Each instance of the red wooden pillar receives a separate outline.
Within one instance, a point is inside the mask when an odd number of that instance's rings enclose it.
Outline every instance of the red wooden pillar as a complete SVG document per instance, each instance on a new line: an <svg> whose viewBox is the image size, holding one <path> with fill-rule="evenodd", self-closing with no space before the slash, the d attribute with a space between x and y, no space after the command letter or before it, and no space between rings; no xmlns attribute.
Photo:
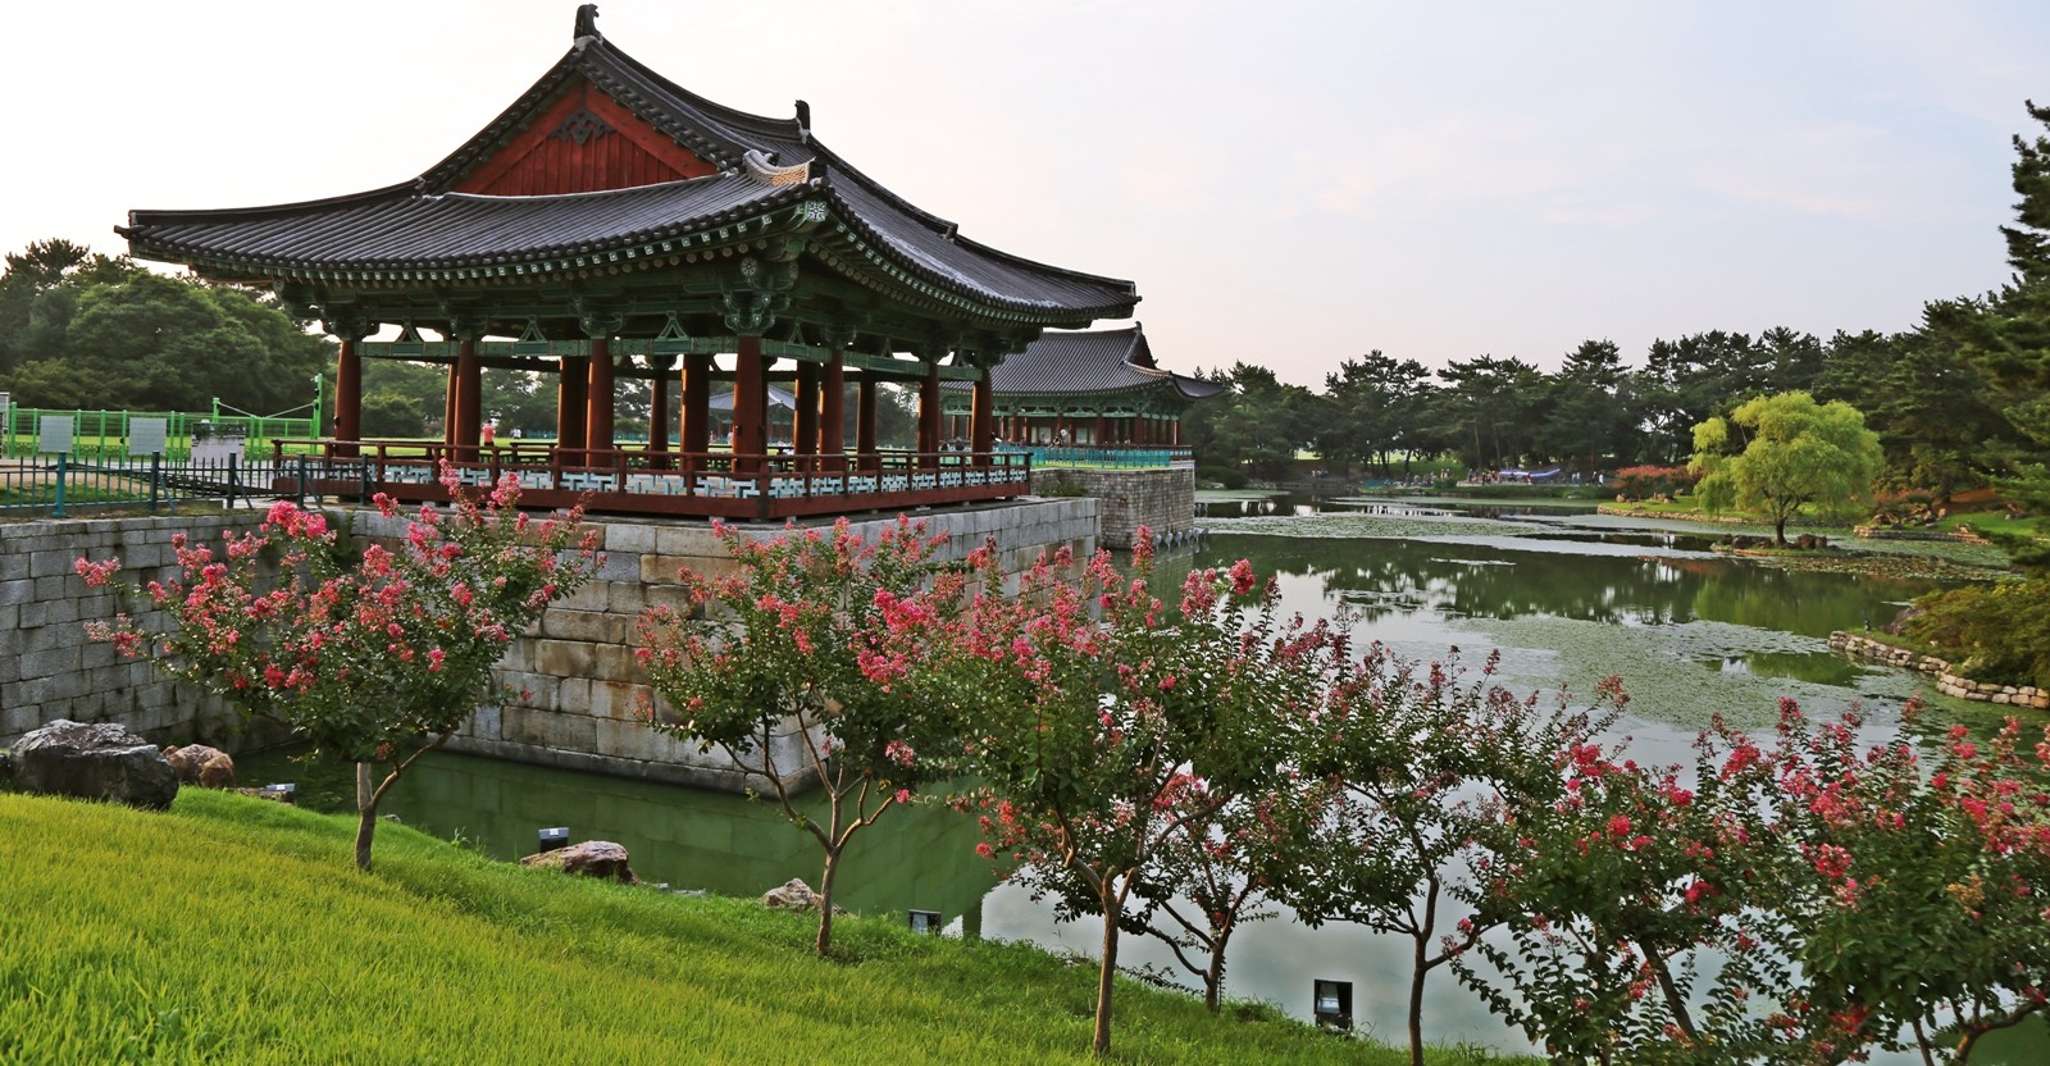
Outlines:
<svg viewBox="0 0 2050 1066"><path fill-rule="evenodd" d="M671 415L669 400L669 378L666 368L657 366L658 371L651 383L651 399L647 450L650 454L650 467L666 468L669 445L668 427Z"/></svg>
<svg viewBox="0 0 2050 1066"><path fill-rule="evenodd" d="M857 468L867 470L877 470L881 466L878 451L876 410L877 400L877 384L873 376L864 375L858 385L856 428Z"/></svg>
<svg viewBox="0 0 2050 1066"><path fill-rule="evenodd" d="M936 468L941 444L941 416L940 367L935 358L925 363L925 372L920 382L918 398L918 434L917 449L920 454L919 465Z"/></svg>
<svg viewBox="0 0 2050 1066"><path fill-rule="evenodd" d="M1178 447L1182 444L1182 424L1179 416L1169 423L1169 444Z"/></svg>
<svg viewBox="0 0 2050 1066"><path fill-rule="evenodd" d="M458 354L455 368L456 384L456 438L453 443L459 446L458 456L474 460L477 456L477 447L481 439L481 369L474 336L463 336L458 338Z"/></svg>
<svg viewBox="0 0 2050 1066"><path fill-rule="evenodd" d="M760 457L766 454L768 445L768 423L766 368L759 336L741 336L739 340L736 368L733 413L733 450L736 456L751 457L734 462L737 470L754 471L760 468Z"/></svg>
<svg viewBox="0 0 2050 1066"><path fill-rule="evenodd" d="M358 338L344 337L339 341L336 381L335 418L335 438L342 441L356 442L361 440L361 409L362 375L361 357L356 348ZM354 456L360 451L352 444L336 448L337 455Z"/></svg>
<svg viewBox="0 0 2050 1066"><path fill-rule="evenodd" d="M992 451L995 432L993 390L991 380L991 368L984 367L973 384L971 395L970 430L971 452L978 456L985 456Z"/></svg>
<svg viewBox="0 0 2050 1066"><path fill-rule="evenodd" d="M1092 443L1096 446L1101 447L1109 444L1109 420L1099 411L1095 419Z"/></svg>
<svg viewBox="0 0 2050 1066"><path fill-rule="evenodd" d="M822 397L818 450L823 458L823 470L838 471L845 468L845 389L844 360L841 352L835 348L822 370L820 378L820 389Z"/></svg>
<svg viewBox="0 0 2050 1066"><path fill-rule="evenodd" d="M582 450L586 447L589 364L588 356L563 356L559 361L557 408L556 415L556 448L572 452L563 459L575 466L583 463Z"/></svg>
<svg viewBox="0 0 2050 1066"><path fill-rule="evenodd" d="M799 359L796 369L796 409L794 413L794 442L796 454L815 457L820 451L819 440L820 391L818 365Z"/></svg>
<svg viewBox="0 0 2050 1066"><path fill-rule="evenodd" d="M709 402L712 365L712 357L708 354L689 354L684 357L682 390L683 394L680 431L680 450L696 462L702 462L702 456L710 450Z"/></svg>
<svg viewBox="0 0 2050 1066"><path fill-rule="evenodd" d="M593 453L610 452L615 446L614 426L615 392L614 367L609 348L609 336L597 336L590 339L590 348L586 420L586 448ZM594 453L585 460L588 465L613 465L613 456Z"/></svg>

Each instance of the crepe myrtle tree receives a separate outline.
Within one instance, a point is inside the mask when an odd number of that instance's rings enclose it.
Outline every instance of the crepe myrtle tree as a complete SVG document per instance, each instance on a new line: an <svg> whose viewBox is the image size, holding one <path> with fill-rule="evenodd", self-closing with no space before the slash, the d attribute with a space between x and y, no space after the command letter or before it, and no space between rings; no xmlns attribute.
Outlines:
<svg viewBox="0 0 2050 1066"><path fill-rule="evenodd" d="M1558 1060L1610 1063L1756 1061L1760 1050L1753 992L1780 986L1789 978L1783 960L1758 949L1757 912L1747 909L1760 876L1756 814L1722 810L1683 785L1677 768L1649 768L1587 739L1562 745L1553 761L1559 787L1528 792L1509 810L1514 849L1486 873L1476 925L1506 927L1506 937L1481 940L1453 963L1460 979L1493 1009ZM1720 962L1705 990L1699 992L1701 963Z"/></svg>
<svg viewBox="0 0 2050 1066"><path fill-rule="evenodd" d="M2045 1011L2050 978L2050 731L2009 720L1988 740L1975 739L1963 725L1927 740L1912 730L1875 743L1862 739L1858 710L1816 724L1784 698L1776 738L1762 743L1719 722L1699 739L1693 777L1642 767L1583 744L1561 754L1569 793L1562 801L1520 811L1521 856L1490 886L1489 903L1505 910L1514 945L1478 945L1493 974L1461 973L1489 1004L1557 1056L1608 1062L1718 1062L1835 1063L1864 1060L1874 1049L1917 1052L1924 1062L1967 1062L1982 1038ZM1914 724L1921 710L1911 703L1903 717Z"/></svg>
<svg viewBox="0 0 2050 1066"><path fill-rule="evenodd" d="M950 716L904 684L928 650L907 635L937 622L949 603L959 603L963 574L938 568L933 556L947 538L926 535L924 523L903 518L870 541L852 532L844 517L829 530L790 528L771 538L758 540L719 523L714 530L737 568L730 576L710 577L685 567L680 576L692 604L688 614L660 606L645 612L636 626L638 662L674 716L647 705L642 712L651 728L726 754L750 779L760 778L790 821L814 840L823 852L816 951L831 952L832 900L843 855L856 835L949 773L948 744L959 750ZM822 820L799 802L795 784L810 775L824 787L827 812Z"/></svg>
<svg viewBox="0 0 2050 1066"><path fill-rule="evenodd" d="M1771 890L1764 904L1774 919L1759 934L1767 950L1796 964L1758 1038L1785 1061L1846 1061L1876 1048L1919 1053L1925 1062L1967 1063L1985 1035L2026 1022L2050 1005L2050 726L2025 727L2012 716L1984 737L1959 724L1939 732L1919 725L1924 710L1912 701L1903 714L1911 729L1875 744L1861 739L1859 712L1812 722L1792 700L1782 700L1777 736L1765 745L1722 727L1703 740L1704 754L1719 788L1714 806L1726 813L1763 809L1762 825L1752 827L1770 849L1771 868L1752 882Z"/></svg>
<svg viewBox="0 0 2050 1066"><path fill-rule="evenodd" d="M1564 794L1552 765L1555 752L1586 739L1607 725L1628 699L1614 678L1599 685L1592 707L1574 710L1563 691L1550 703L1515 696L1492 682L1500 659L1491 653L1477 678L1465 681L1455 647L1446 659L1425 664L1398 658L1377 642L1333 680L1326 704L1299 734L1297 761L1322 787L1295 792L1303 802L1276 812L1297 866L1276 881L1277 894L1309 926L1344 920L1412 942L1406 1025L1413 1064L1424 1058L1423 999L1429 973L1453 962L1500 919L1489 919L1481 899L1496 867L1519 850L1513 804Z"/></svg>
<svg viewBox="0 0 2050 1066"><path fill-rule="evenodd" d="M588 577L596 563L595 532L582 529L580 510L538 521L518 510L519 484L511 474L489 488L465 486L444 462L440 476L454 500L445 511L423 504L394 549L373 543L352 557L322 514L279 500L252 532L224 531L219 550L174 536L177 577L128 591L170 620L167 633L148 632L128 615L88 625L88 634L251 713L278 720L319 754L390 769L372 789L360 775L355 864L369 870L378 804L420 756L442 745L491 693L491 670L517 634ZM80 558L74 568L92 587L109 585L121 562ZM374 503L386 517L400 513L392 498L378 493Z"/></svg>
<svg viewBox="0 0 2050 1066"><path fill-rule="evenodd" d="M1073 557L1065 548L1018 575L1003 574L990 546L972 555L980 585L958 617L930 629L923 637L941 651L922 674L921 691L936 703L958 709L968 769L984 786L961 802L979 809L984 838L977 850L1038 897L1052 897L1063 920L1098 915L1103 927L1092 1045L1100 1056L1110 1048L1119 939L1142 881L1151 899L1185 896L1192 885L1170 881L1178 865L1159 861L1163 845L1267 785L1278 771L1274 738L1288 710L1307 700L1315 672L1296 665L1342 644L1327 626L1276 625L1274 595L1260 593L1250 565L1190 574L1178 606L1170 608L1150 593L1151 535L1142 528L1134 539L1134 576L1127 581L1100 552L1072 579ZM1016 576L1016 595L1001 593Z"/></svg>
<svg viewBox="0 0 2050 1066"><path fill-rule="evenodd" d="M1289 832L1287 810L1315 804L1304 792L1320 792L1326 784L1285 771L1270 785L1232 798L1221 806L1211 806L1208 788L1189 788L1174 797L1173 806L1163 813L1178 818L1153 848L1148 864L1135 876L1134 907L1124 913L1124 932L1155 937L1167 945L1177 964L1203 984L1205 1007L1215 1013L1221 1007L1230 941L1240 927L1277 916L1272 904L1278 885L1300 867L1302 838Z"/></svg>

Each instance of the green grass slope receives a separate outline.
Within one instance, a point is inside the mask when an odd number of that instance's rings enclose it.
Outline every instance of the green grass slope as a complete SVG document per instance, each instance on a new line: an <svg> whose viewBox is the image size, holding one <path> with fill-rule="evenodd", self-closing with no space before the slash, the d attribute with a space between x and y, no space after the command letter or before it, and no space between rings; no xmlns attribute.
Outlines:
<svg viewBox="0 0 2050 1066"><path fill-rule="evenodd" d="M417 1062L986 1063L1087 1062L1094 971L1027 947L918 937L881 918L835 923L844 958L827 961L809 955L810 922L741 900L684 897L536 872L489 860L396 824L380 828L373 875L350 868L348 820L230 795L186 789L170 814L0 793L0 1062ZM1395 1063L1406 1055L1332 1037L1260 1010L1209 1017L1194 998L1129 984L1119 990L1114 1060L1151 1063ZM1450 1051L1433 1061L1471 1061Z"/></svg>

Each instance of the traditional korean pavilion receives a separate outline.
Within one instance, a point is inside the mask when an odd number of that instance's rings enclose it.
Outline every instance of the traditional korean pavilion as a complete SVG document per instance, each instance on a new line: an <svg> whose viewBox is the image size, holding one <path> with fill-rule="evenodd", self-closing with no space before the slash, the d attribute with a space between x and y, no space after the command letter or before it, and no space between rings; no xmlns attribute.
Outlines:
<svg viewBox="0 0 2050 1066"><path fill-rule="evenodd" d="M1181 419L1189 404L1222 393L1223 385L1159 368L1140 325L1127 329L1078 332L1049 332L992 369L991 380L998 436L1008 443L1130 448L1145 447L1173 448L1182 445ZM971 384L949 382L945 400L950 433L963 439L971 432L974 398Z"/></svg>
<svg viewBox="0 0 2050 1066"><path fill-rule="evenodd" d="M1083 329L1099 319L1128 317L1139 298L1133 283L1035 262L968 239L956 224L916 208L855 168L820 141L803 100L788 118L747 114L695 95L617 48L596 30L596 5L578 9L571 49L491 123L415 180L325 200L235 210L133 211L120 232L138 257L185 264L208 278L267 287L340 341L335 436L316 444L311 491L347 496L376 485L404 498L437 499L432 467L449 459L474 483L515 469L541 507L587 496L595 509L764 518L1020 495L1027 474L1017 455L994 451L996 381L1008 353L1027 351L1044 329ZM361 439L361 360L392 357L448 366L445 436L438 446ZM487 366L559 374L556 444L482 441L479 372ZM651 378L657 411L680 401L680 439L672 451L664 417L655 418L646 449L615 446L614 387L620 377ZM892 380L918 388L918 445L910 452L884 451L875 438L875 385ZM767 404L771 379L789 382L798 404L791 447L769 446ZM713 380L731 380L734 399L730 448L714 449L708 407ZM960 385L968 452L943 450L942 383ZM858 385L850 458L844 398L848 382Z"/></svg>

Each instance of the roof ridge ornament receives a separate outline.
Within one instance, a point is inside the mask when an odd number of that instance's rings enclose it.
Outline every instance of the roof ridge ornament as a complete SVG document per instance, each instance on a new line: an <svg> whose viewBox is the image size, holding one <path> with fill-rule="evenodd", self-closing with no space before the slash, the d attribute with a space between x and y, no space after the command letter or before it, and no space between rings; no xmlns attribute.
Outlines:
<svg viewBox="0 0 2050 1066"><path fill-rule="evenodd" d="M577 9L575 19L574 40L577 47L581 48L592 40L602 40L602 35L595 26L599 6L595 3L583 3Z"/></svg>
<svg viewBox="0 0 2050 1066"><path fill-rule="evenodd" d="M804 99L796 99L795 104L795 120L799 130L799 137L800 143L810 143L811 118L810 105Z"/></svg>
<svg viewBox="0 0 2050 1066"><path fill-rule="evenodd" d="M808 181L810 176L809 160L788 166L775 166L762 151L750 149L742 158L748 174L758 182L773 187L800 184Z"/></svg>

